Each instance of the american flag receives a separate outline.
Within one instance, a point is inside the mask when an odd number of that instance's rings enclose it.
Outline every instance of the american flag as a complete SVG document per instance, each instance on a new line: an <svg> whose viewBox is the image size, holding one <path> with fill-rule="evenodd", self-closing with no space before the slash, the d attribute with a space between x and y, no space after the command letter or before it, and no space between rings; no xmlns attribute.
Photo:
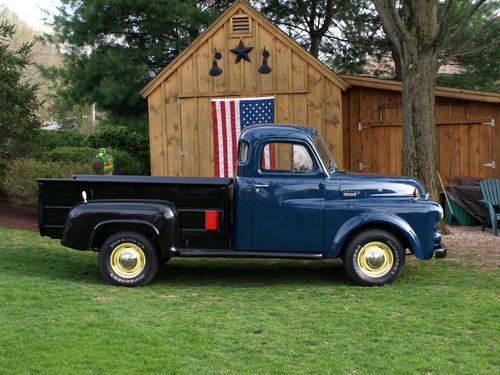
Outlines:
<svg viewBox="0 0 500 375"><path fill-rule="evenodd" d="M268 123L274 123L274 97L267 97L263 98L216 99L211 100L213 123L215 161L215 177L233 177L236 173L237 152L238 142L241 132L245 127L253 124ZM264 151L265 155L263 168L269 169L274 163L274 156L267 146Z"/></svg>

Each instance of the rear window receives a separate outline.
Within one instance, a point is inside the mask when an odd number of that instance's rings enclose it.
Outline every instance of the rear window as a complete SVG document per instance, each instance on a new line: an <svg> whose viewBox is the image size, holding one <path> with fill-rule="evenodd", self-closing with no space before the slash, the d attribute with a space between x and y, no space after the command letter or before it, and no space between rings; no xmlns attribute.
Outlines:
<svg viewBox="0 0 500 375"><path fill-rule="evenodd" d="M248 158L248 153L249 147L248 143L244 141L240 141L239 143L238 154L238 164L243 164L247 162Z"/></svg>

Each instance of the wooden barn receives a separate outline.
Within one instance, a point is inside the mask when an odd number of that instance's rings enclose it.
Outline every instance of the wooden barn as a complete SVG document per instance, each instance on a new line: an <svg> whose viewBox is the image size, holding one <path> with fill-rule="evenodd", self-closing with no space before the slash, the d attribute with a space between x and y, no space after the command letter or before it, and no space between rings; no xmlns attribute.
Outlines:
<svg viewBox="0 0 500 375"><path fill-rule="evenodd" d="M259 13L242 0L238 0L227 10L197 39L144 88L141 94L148 98L152 175L214 176L214 157L210 100L216 98L275 96L275 122L306 124L319 130L338 163L342 166L342 100L341 91L347 89L347 84L329 69L308 53ZM241 41L246 48L253 47L248 54L250 61L242 60L237 63L231 49L236 49ZM264 49L270 53L266 63L273 70L268 74L259 74L259 68L262 64ZM223 73L214 77L209 74L217 50L222 56L216 62Z"/></svg>
<svg viewBox="0 0 500 375"><path fill-rule="evenodd" d="M441 87L436 87L436 119L439 153L440 174L445 182L460 176L484 178L500 178L500 94ZM357 76L342 76L351 87L343 93L343 120L344 168L357 172L377 173L397 175L401 174L402 125L401 82Z"/></svg>
<svg viewBox="0 0 500 375"><path fill-rule="evenodd" d="M320 131L338 164L346 169L357 172L401 174L401 145L402 139L401 82L354 76L339 76L312 56L243 0L237 0L185 50L142 90L141 94L148 99L152 175L214 176L214 162L213 127L210 101L217 98L275 97L275 122L308 125ZM440 171L445 180L460 176L491 178L500 176L500 94L445 88L436 88L436 121L438 126ZM237 49L241 42L250 62L244 59L237 62L233 49ZM264 51L268 51L267 64L272 70L265 75L258 70L264 63ZM208 74L217 65L217 75Z"/></svg>

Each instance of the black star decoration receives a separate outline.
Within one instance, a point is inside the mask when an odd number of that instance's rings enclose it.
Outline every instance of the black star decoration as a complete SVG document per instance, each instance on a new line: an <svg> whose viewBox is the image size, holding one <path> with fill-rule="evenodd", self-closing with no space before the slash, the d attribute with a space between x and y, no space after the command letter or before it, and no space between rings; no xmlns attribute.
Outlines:
<svg viewBox="0 0 500 375"><path fill-rule="evenodd" d="M245 47L243 42L241 39L237 48L230 49L232 50L230 51L236 54L236 59L235 63L237 63L241 61L241 59L243 59L250 62L251 61L248 55L248 53L254 48L252 47Z"/></svg>

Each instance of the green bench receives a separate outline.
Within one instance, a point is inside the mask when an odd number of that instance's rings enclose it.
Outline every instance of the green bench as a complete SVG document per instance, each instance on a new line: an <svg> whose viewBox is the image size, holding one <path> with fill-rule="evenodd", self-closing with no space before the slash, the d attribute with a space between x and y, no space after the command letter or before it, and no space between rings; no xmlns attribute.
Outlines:
<svg viewBox="0 0 500 375"><path fill-rule="evenodd" d="M487 207L489 219L489 223L491 224L493 233L496 237L498 234L498 223L500 220L500 179L488 179L480 182L480 187L483 198L480 202L482 202ZM483 223L483 232L487 223Z"/></svg>

